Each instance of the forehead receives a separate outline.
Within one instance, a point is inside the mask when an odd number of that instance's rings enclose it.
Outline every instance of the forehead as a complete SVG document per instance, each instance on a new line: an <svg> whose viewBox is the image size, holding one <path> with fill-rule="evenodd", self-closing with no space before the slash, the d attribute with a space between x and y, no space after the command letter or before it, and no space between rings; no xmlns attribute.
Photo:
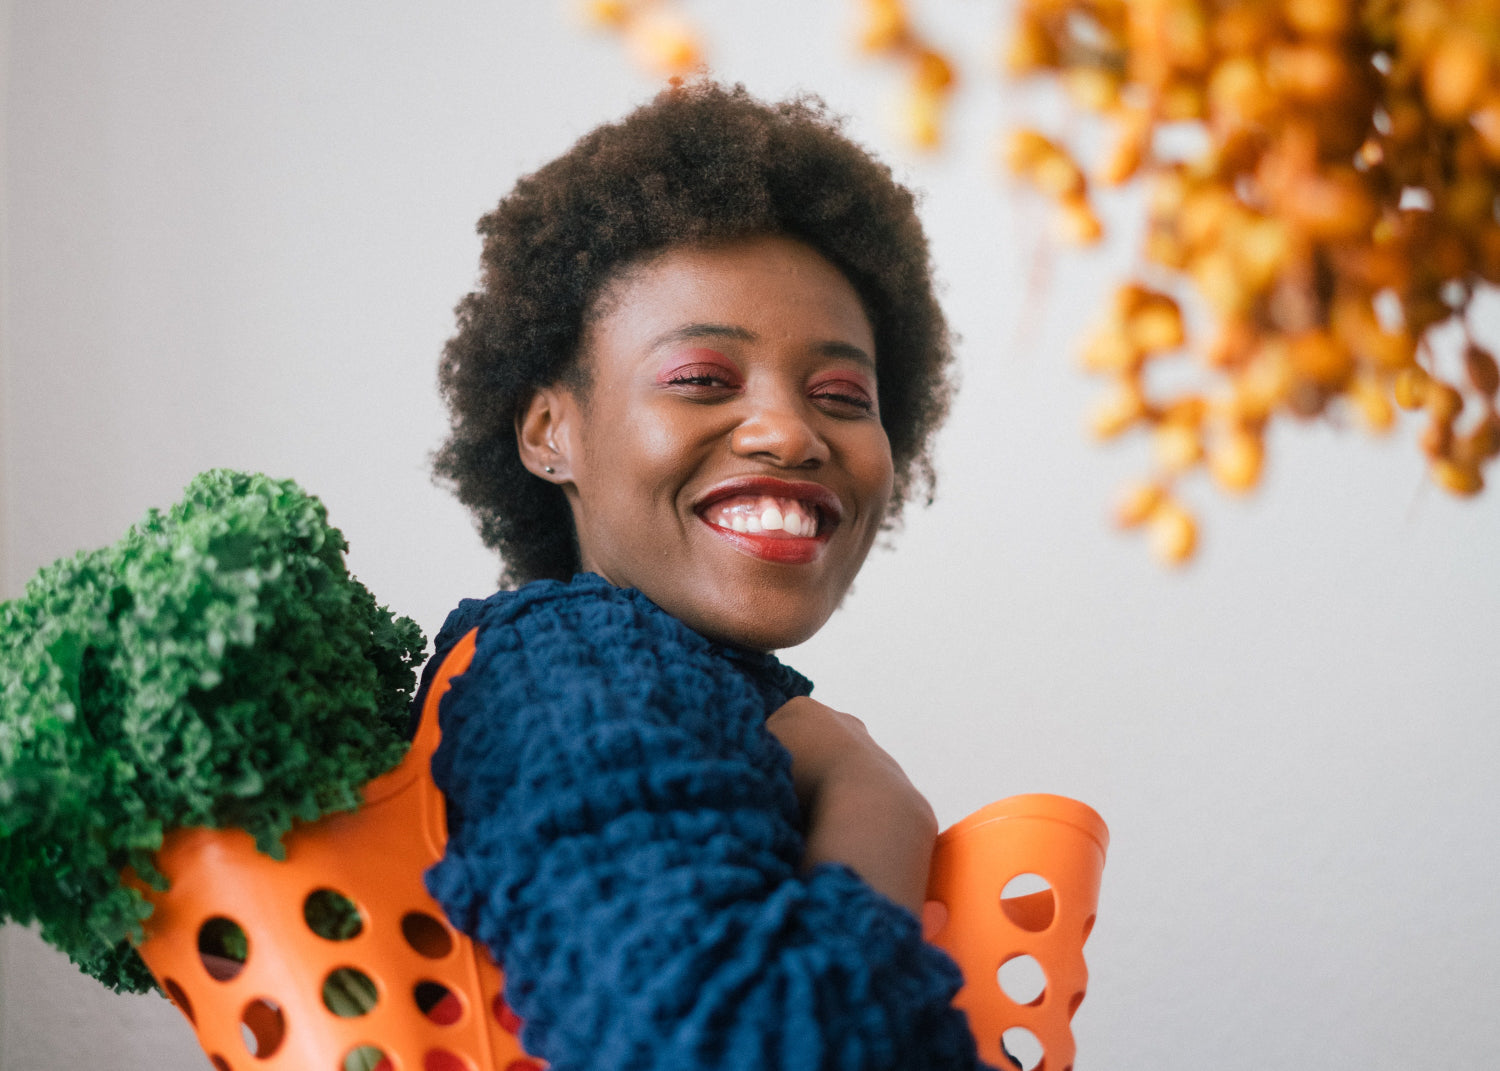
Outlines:
<svg viewBox="0 0 1500 1071"><path fill-rule="evenodd" d="M762 341L787 346L848 348L874 359L874 333L857 291L839 269L806 243L782 236L759 236L719 244L674 247L625 269L605 287L591 308L583 348L596 354L620 348L636 352L693 338Z"/></svg>

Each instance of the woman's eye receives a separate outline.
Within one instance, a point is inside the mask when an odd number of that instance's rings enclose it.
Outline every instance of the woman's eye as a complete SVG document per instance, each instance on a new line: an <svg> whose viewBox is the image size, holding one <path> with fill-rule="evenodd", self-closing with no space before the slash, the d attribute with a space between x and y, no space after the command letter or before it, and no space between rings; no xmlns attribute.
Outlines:
<svg viewBox="0 0 1500 1071"><path fill-rule="evenodd" d="M728 386L727 381L722 376L710 373L697 372L689 374L675 375L667 382L677 385L700 386Z"/></svg>
<svg viewBox="0 0 1500 1071"><path fill-rule="evenodd" d="M740 377L732 370L717 362L690 362L668 369L661 375L659 382L664 386L694 390L723 390L737 388L740 384Z"/></svg>
<svg viewBox="0 0 1500 1071"><path fill-rule="evenodd" d="M874 403L871 397L863 390L852 385L840 384L831 384L818 388L813 393L813 398L842 409L852 409L864 413L874 412Z"/></svg>

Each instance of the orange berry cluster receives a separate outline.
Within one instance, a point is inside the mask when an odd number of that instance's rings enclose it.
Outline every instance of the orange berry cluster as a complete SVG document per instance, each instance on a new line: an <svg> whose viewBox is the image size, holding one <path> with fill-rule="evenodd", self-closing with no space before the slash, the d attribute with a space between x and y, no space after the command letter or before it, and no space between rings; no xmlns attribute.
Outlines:
<svg viewBox="0 0 1500 1071"><path fill-rule="evenodd" d="M866 52L893 60L906 67L908 72L908 89L902 115L906 137L919 148L935 148L941 140L943 115L956 86L955 70L947 58L933 47L915 30L904 0L861 0L862 24L859 33L859 45Z"/></svg>
<svg viewBox="0 0 1500 1071"><path fill-rule="evenodd" d="M1007 59L1013 74L1055 77L1081 109L1103 117L1115 140L1092 177L1107 187L1144 182L1149 206L1139 278L1123 284L1083 351L1084 365L1113 383L1093 416L1093 432L1104 438L1143 428L1153 442L1154 474L1125 492L1116 516L1123 526L1148 528L1155 553L1173 564L1193 555L1197 526L1176 494L1179 477L1203 469L1227 492L1246 492L1259 482L1270 421L1351 412L1372 432L1391 428L1397 406L1427 416L1420 442L1436 484L1458 495L1475 494L1500 446L1496 358L1472 335L1468 313L1477 288L1500 282L1500 12L1491 0L1021 0ZM1018 130L1007 140L1006 165L1055 201L1064 233L1083 244L1102 236L1084 169L1063 144L1034 130ZM1193 386L1162 387L1163 376L1181 383L1186 362Z"/></svg>
<svg viewBox="0 0 1500 1071"><path fill-rule="evenodd" d="M620 33L630 55L637 65L656 74L667 76L682 75L702 65L703 52L698 36L689 21L668 0L587 0L582 9L585 19L593 25Z"/></svg>
<svg viewBox="0 0 1500 1071"><path fill-rule="evenodd" d="M858 34L860 48L870 54L893 61L907 70L908 86L901 113L903 132L910 142L922 149L934 148L941 142L944 113L957 84L954 67L946 57L927 42L914 27L905 0L857 0L861 22ZM682 76L703 65L703 49L699 37L675 0L582 0L581 10L587 23L620 33L636 66L662 76Z"/></svg>

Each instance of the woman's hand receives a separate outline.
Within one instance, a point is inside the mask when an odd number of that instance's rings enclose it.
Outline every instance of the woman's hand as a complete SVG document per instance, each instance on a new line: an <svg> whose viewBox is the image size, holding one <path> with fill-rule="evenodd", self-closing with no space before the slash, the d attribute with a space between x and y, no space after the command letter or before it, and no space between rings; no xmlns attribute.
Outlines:
<svg viewBox="0 0 1500 1071"><path fill-rule="evenodd" d="M874 889L921 917L932 853L938 830L934 811L890 755L877 745L859 719L835 710L807 697L798 697L781 706L766 722L767 728L791 754L794 785L806 824L805 870L830 860L848 865Z"/></svg>

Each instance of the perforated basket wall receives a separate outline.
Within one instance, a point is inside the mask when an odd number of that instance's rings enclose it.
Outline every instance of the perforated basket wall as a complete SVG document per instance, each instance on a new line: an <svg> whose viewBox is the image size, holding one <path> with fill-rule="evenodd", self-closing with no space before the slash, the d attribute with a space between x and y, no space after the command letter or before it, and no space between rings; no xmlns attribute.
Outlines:
<svg viewBox="0 0 1500 1071"><path fill-rule="evenodd" d="M1078 801L1055 795L1036 794L1012 797L987 806L943 832L936 847L928 893L928 939L947 950L963 971L966 983L954 1003L966 1011L982 1058L996 1067L1008 1066L1001 1045L1028 1071L1072 1071L1077 1049L1070 1024L1085 996L1088 974L1082 950L1093 928L1108 840L1107 826L1096 812Z"/></svg>
<svg viewBox="0 0 1500 1071"><path fill-rule="evenodd" d="M484 951L450 927L423 885L423 872L441 857L446 838L443 800L427 772L438 734L435 708L450 679L472 658L472 634L450 656L431 688L418 736L400 766L367 785L363 808L296 827L285 839L286 859L278 862L256 851L249 835L237 830L182 830L168 836L157 862L171 883L168 892L149 894L154 906L140 954L191 1024L216 1071L538 1071L544 1065L527 1057L516 1035L520 1023L502 1002L502 975Z"/></svg>
<svg viewBox="0 0 1500 1071"><path fill-rule="evenodd" d="M299 826L286 837L284 862L256 852L250 835L238 830L181 830L170 835L156 858L171 887L164 894L146 890L154 906L139 953L191 1024L216 1071L541 1071L545 1064L526 1055L517 1036L521 1023L503 1002L503 975L482 949L451 928L423 885L423 872L440 858L446 842L444 800L430 779L430 757L438 742L437 702L473 655L473 632L453 649L429 690L419 732L402 764L366 786L364 808ZM1070 1071L1075 1053L1070 1024L1087 984L1081 948L1092 926L1107 839L1103 821L1085 805L1057 796L1020 796L993 804L944 832L936 847L926 919L928 937L955 957L967 981L959 996L986 1061L1004 1067L1001 1037L1028 1070ZM1006 972L1026 961L1033 965L1030 991L1019 991ZM1013 896L1018 874L1045 885Z"/></svg>

